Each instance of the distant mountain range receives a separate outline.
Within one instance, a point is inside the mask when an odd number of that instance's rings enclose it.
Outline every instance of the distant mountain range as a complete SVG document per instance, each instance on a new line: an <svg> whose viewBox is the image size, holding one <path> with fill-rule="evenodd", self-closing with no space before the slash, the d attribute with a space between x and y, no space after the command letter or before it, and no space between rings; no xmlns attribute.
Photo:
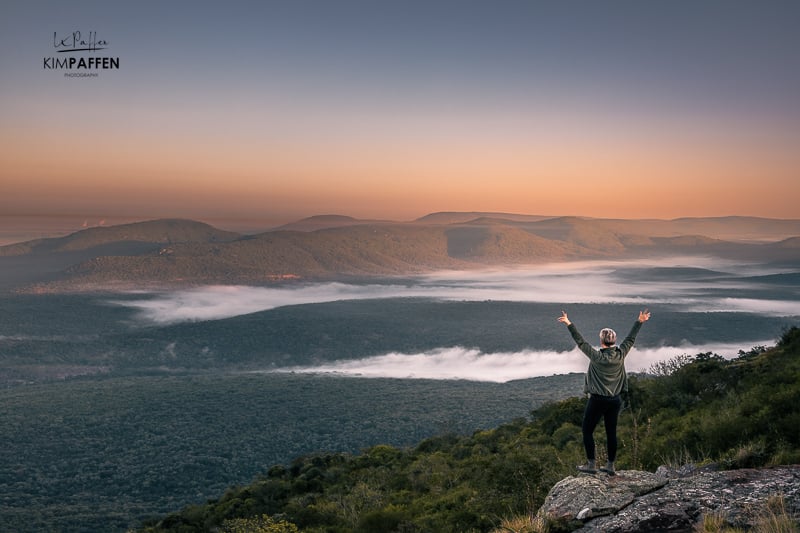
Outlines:
<svg viewBox="0 0 800 533"><path fill-rule="evenodd" d="M622 259L682 255L709 255L733 259L796 264L800 261L800 221L746 217L690 218L671 220L641 220L601 219L471 212L467 213L435 213L411 222L363 220L337 215L315 216L259 234L247 235L219 230L207 224L189 220L168 219L86 229L64 237L40 239L0 247L0 289L51 291L233 283L270 283L283 280L334 279L360 277L410 275L445 269L469 269L592 259Z"/></svg>

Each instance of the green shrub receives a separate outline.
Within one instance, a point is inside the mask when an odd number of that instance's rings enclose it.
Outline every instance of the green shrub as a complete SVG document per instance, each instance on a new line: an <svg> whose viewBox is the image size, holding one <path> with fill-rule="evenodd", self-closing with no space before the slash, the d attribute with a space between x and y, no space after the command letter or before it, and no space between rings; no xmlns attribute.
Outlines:
<svg viewBox="0 0 800 533"><path fill-rule="evenodd" d="M219 533L300 533L296 525L284 520L276 520L267 515L262 515L258 517L246 518L238 518L225 520L219 528Z"/></svg>

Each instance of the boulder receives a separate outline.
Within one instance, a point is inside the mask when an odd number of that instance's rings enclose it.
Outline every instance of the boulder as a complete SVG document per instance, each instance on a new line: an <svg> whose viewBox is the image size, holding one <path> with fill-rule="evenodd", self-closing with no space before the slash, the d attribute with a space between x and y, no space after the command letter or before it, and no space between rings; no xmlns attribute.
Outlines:
<svg viewBox="0 0 800 533"><path fill-rule="evenodd" d="M583 474L566 478L552 488L539 512L540 516L566 529L587 532L619 533L668 531L672 532L693 531L694 526L705 514L714 514L723 518L728 527L751 528L762 518L770 497L781 496L786 514L800 518L800 465L764 468L721 471L688 468L672 469L662 467L655 473L636 471L620 471L617 476Z"/></svg>
<svg viewBox="0 0 800 533"><path fill-rule="evenodd" d="M662 487L668 483L668 479L649 472L630 470L618 471L616 476L599 473L595 475L581 474L569 477L557 483L549 492L542 507L539 512L551 520L562 522L577 520L585 521L599 516L613 514L630 505L637 497Z"/></svg>

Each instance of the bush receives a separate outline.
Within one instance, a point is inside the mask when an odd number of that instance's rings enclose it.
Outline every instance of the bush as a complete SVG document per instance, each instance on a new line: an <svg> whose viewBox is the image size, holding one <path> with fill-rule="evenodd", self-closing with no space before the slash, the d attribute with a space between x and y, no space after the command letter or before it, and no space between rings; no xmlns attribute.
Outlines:
<svg viewBox="0 0 800 533"><path fill-rule="evenodd" d="M355 530L356 533L376 533L396 531L401 523L406 519L406 511L402 508L394 505L390 505L385 508L378 510L366 513L361 517Z"/></svg>
<svg viewBox="0 0 800 533"><path fill-rule="evenodd" d="M259 517L227 519L223 522L219 529L219 533L299 533L297 526L284 520L276 520L266 514Z"/></svg>

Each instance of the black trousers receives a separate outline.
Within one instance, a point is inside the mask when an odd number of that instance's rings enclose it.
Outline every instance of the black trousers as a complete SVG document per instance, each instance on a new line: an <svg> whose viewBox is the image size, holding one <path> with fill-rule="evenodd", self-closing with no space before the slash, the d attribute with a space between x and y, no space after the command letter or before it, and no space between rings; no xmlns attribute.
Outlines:
<svg viewBox="0 0 800 533"><path fill-rule="evenodd" d="M590 462L595 460L595 444L593 433L601 418L603 418L605 427L607 444L608 460L613 462L616 458L617 448L617 427L618 419L622 406L622 401L619 395L610 397L591 394L587 403L582 424L583 440L587 458Z"/></svg>

